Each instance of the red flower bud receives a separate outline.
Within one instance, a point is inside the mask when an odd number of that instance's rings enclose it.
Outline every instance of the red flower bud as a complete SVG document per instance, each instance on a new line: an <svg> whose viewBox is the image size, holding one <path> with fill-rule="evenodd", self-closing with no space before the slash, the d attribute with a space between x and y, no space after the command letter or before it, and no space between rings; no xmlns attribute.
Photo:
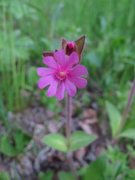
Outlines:
<svg viewBox="0 0 135 180"><path fill-rule="evenodd" d="M68 41L64 39L62 39L62 49L64 49L67 55L69 55L73 52L77 52L79 56L79 59L81 59L82 52L84 47L85 41L85 36L81 36L80 38L75 41Z"/></svg>

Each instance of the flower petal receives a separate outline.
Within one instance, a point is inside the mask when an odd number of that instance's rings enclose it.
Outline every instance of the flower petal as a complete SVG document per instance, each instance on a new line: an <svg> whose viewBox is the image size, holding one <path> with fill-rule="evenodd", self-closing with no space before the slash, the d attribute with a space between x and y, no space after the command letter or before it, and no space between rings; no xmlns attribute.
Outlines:
<svg viewBox="0 0 135 180"><path fill-rule="evenodd" d="M87 80L83 78L79 77L71 77L73 78L69 78L71 82L72 81L77 87L77 88L81 88L79 89L84 88L85 88L87 84Z"/></svg>
<svg viewBox="0 0 135 180"><path fill-rule="evenodd" d="M47 91L47 94L45 94L49 97L51 97L55 95L57 90L58 82L58 80L57 82L54 78L51 82L51 83Z"/></svg>
<svg viewBox="0 0 135 180"><path fill-rule="evenodd" d="M64 50L59 50L55 52L54 55L55 58L58 63L62 65L65 65L66 61L66 59L65 55Z"/></svg>
<svg viewBox="0 0 135 180"><path fill-rule="evenodd" d="M70 96L74 96L75 95L77 90L75 85L70 81L67 79L66 79L65 83L65 87L67 92Z"/></svg>
<svg viewBox="0 0 135 180"><path fill-rule="evenodd" d="M63 82L61 82L58 87L56 94L56 96L58 100L62 100L64 98L65 86Z"/></svg>
<svg viewBox="0 0 135 180"><path fill-rule="evenodd" d="M47 86L51 83L52 79L53 79L52 76L47 76L45 77L41 77L38 82L38 87L41 89L45 88Z"/></svg>
<svg viewBox="0 0 135 180"><path fill-rule="evenodd" d="M67 64L68 67L74 67L72 66L76 64L79 63L79 57L77 53L75 52L73 52L69 57Z"/></svg>
<svg viewBox="0 0 135 180"><path fill-rule="evenodd" d="M81 65L78 65L71 71L71 75L74 76L78 76L87 75L88 73L87 68L85 66Z"/></svg>
<svg viewBox="0 0 135 180"><path fill-rule="evenodd" d="M53 68L57 68L57 64L53 57L51 56L45 56L47 57L43 57L43 61L45 65L46 64L48 67Z"/></svg>
<svg viewBox="0 0 135 180"><path fill-rule="evenodd" d="M38 76L45 76L49 75L53 73L53 70L50 68L45 68L39 67L41 68L37 68L37 72Z"/></svg>

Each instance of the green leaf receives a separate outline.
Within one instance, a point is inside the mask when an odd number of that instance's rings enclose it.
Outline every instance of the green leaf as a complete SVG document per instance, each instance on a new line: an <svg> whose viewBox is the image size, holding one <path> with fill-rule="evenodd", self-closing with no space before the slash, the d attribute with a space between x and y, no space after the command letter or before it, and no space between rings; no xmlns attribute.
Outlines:
<svg viewBox="0 0 135 180"><path fill-rule="evenodd" d="M86 173L88 166L85 166L83 167L77 172L78 176L83 177Z"/></svg>
<svg viewBox="0 0 135 180"><path fill-rule="evenodd" d="M91 180L89 179L94 180L101 180L105 179L104 177L104 173L106 169L106 165L105 162L103 158L100 158L90 164L88 167L84 176L84 180Z"/></svg>
<svg viewBox="0 0 135 180"><path fill-rule="evenodd" d="M56 133L57 134L51 134L44 136L43 141L44 143L50 147L63 152L67 152L67 146L65 137L60 134Z"/></svg>
<svg viewBox="0 0 135 180"><path fill-rule="evenodd" d="M23 152L25 147L29 142L30 141L30 137L23 132L19 129L17 129L12 133L14 134L3 135L0 140L0 152L1 152L6 155L12 157L17 155Z"/></svg>
<svg viewBox="0 0 135 180"><path fill-rule="evenodd" d="M59 180L75 180L75 178L71 173L67 172L60 172L58 176L59 176Z"/></svg>
<svg viewBox="0 0 135 180"><path fill-rule="evenodd" d="M128 138L135 140L135 129L128 129L124 131L119 135L119 137L123 137Z"/></svg>
<svg viewBox="0 0 135 180"><path fill-rule="evenodd" d="M44 173L42 172L39 173L39 180L52 180L53 178L53 172L52 171L48 171Z"/></svg>
<svg viewBox="0 0 135 180"><path fill-rule="evenodd" d="M9 175L6 171L1 171L0 174L0 180L10 180Z"/></svg>
<svg viewBox="0 0 135 180"><path fill-rule="evenodd" d="M16 152L15 153L15 148L14 147L10 141L9 137L6 135L5 135L1 138L0 147L0 152L1 152L6 155L11 157L14 156L15 156Z"/></svg>
<svg viewBox="0 0 135 180"><path fill-rule="evenodd" d="M93 142L96 138L94 135L89 135L81 131L77 131L75 132L71 135L70 144L69 151L74 151L86 146Z"/></svg>
<svg viewBox="0 0 135 180"><path fill-rule="evenodd" d="M106 102L106 107L110 121L111 128L113 137L115 136L118 131L119 128L121 123L121 115L117 108L111 103L107 101Z"/></svg>
<svg viewBox="0 0 135 180"><path fill-rule="evenodd" d="M21 130L19 129L17 129L14 133L13 137L14 139L16 149L16 153L18 153L18 154L22 152L23 152L24 149L29 142L31 138L25 133Z"/></svg>

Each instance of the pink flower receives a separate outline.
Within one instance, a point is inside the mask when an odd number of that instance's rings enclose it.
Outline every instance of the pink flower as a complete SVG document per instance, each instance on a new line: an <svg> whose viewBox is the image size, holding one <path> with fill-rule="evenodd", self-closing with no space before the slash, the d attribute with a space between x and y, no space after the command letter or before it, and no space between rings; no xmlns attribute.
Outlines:
<svg viewBox="0 0 135 180"><path fill-rule="evenodd" d="M64 50L59 50L55 52L54 51L53 56L47 56L43 57L43 63L48 67L41 67L37 69L37 73L40 77L39 81L38 82L38 86L40 89L44 89L45 87L49 86L48 90L47 91L47 97L56 96L58 100L62 100L64 97L65 92L67 92L69 96L73 96L76 94L77 90L77 88L82 88L86 87L88 81L81 76L89 74L88 73L86 67L83 66L79 64L79 57L77 53L75 52L71 53L71 55L69 56L65 55L65 54Z"/></svg>

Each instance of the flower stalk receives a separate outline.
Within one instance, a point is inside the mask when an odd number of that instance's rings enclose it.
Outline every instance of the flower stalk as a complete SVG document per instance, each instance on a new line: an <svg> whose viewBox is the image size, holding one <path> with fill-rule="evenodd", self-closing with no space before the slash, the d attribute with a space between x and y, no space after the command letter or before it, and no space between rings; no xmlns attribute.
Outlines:
<svg viewBox="0 0 135 180"><path fill-rule="evenodd" d="M71 135L72 123L72 97L68 95L67 94L66 101L66 133L68 144L69 147L70 145L70 139Z"/></svg>
<svg viewBox="0 0 135 180"><path fill-rule="evenodd" d="M72 129L72 124L73 126L72 121L72 97L67 94L66 101L66 135L67 139L68 147L70 146L70 142ZM72 154L73 153L69 152L67 154L67 160L69 164L70 168L71 171L76 179L76 180L78 179L75 167L74 166L73 160L72 158Z"/></svg>

